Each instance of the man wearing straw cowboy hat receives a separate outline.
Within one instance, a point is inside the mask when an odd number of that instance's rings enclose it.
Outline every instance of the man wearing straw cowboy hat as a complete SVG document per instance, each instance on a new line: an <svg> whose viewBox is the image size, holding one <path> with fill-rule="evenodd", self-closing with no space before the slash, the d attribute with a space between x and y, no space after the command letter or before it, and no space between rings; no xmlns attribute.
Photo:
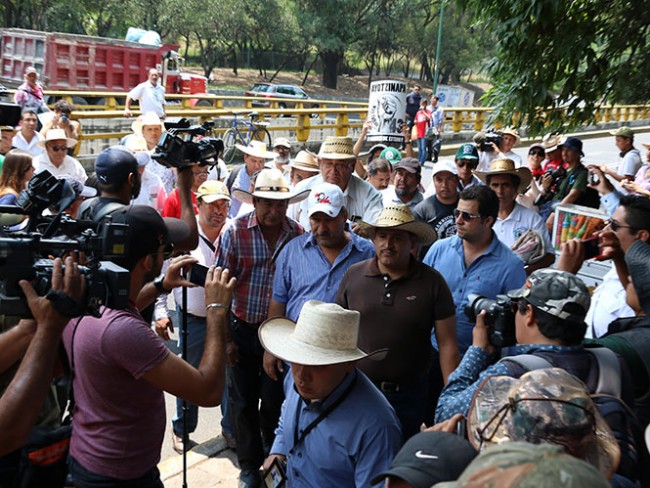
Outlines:
<svg viewBox="0 0 650 488"><path fill-rule="evenodd" d="M368 222L374 222L383 208L382 195L370 184L353 175L356 159L353 149L353 140L347 137L327 137L321 146L318 156L318 162L320 170L320 175L299 184L295 190L309 190L323 182L334 184L340 187L344 192L349 219L354 221L358 219L362 219ZM309 224L308 207L305 201L298 205L294 205L291 209L289 215L307 228Z"/></svg>
<svg viewBox="0 0 650 488"><path fill-rule="evenodd" d="M45 148L45 152L34 158L33 163L37 173L46 170L57 177L65 176L69 176L83 183L87 180L87 175L81 164L74 158L67 155L67 150L75 146L77 141L66 136L65 130L61 129L50 129L46 134L44 140L37 143L40 147Z"/></svg>
<svg viewBox="0 0 650 488"><path fill-rule="evenodd" d="M227 371L229 399L237 447L237 455L241 469L239 486L256 487L261 483L258 470L272 441L282 401L281 383L272 381L264 372L262 366L263 351L257 336L258 326L268 317L275 263L279 253L291 239L304 233L304 229L285 215L288 205L306 198L307 192L293 193L281 172L276 169L262 169L258 175L252 192L242 189L235 189L232 196L245 203L252 203L254 210L235 219L220 235L216 243L215 265L227 266L238 280L234 291L230 316L230 329L227 333L228 366Z"/></svg>
<svg viewBox="0 0 650 488"><path fill-rule="evenodd" d="M531 182L532 175L529 169L525 167L515 168L515 163L511 159L499 158L492 161L489 171L485 172L476 171L475 175L495 192L499 200L499 209L497 219L493 227L494 232L501 242L511 248L516 241L529 230L536 231L541 239L539 242L543 247L537 255L542 258L531 262L526 262L520 253L519 255L526 264L527 275L536 269L544 268L552 265L555 260L552 244L544 221L537 212L516 202L517 195L525 191Z"/></svg>
<svg viewBox="0 0 650 488"><path fill-rule="evenodd" d="M239 144L234 145L243 153L244 163L236 167L230 174L227 180L227 186L230 191L233 198L230 209L229 217L233 218L238 216L242 202L234 193L235 190L241 190L248 192L251 188L253 175L262 170L267 162L275 158L275 153L268 150L265 142L259 141L252 141L246 146Z"/></svg>
<svg viewBox="0 0 650 488"><path fill-rule="evenodd" d="M317 175L319 171L318 163L315 155L309 151L303 150L297 154L295 158L291 160L288 166L289 170L290 183L294 187L302 181Z"/></svg>
<svg viewBox="0 0 650 488"><path fill-rule="evenodd" d="M260 341L267 351L291 364L291 371L285 378L286 397L271 454L264 466L267 470L275 460L286 461L287 486L294 487L320 486L325 487L367 487L377 473L387 470L401 443L401 435L399 423L392 408L368 378L355 367L358 360L374 356L383 357L385 351L379 350L368 354L357 347L360 312L344 309L335 304L309 300L303 307L296 323L284 317L269 319L259 329Z"/></svg>
<svg viewBox="0 0 650 488"><path fill-rule="evenodd" d="M391 206L385 208L372 225L361 222L362 233L367 233L372 237L376 254L373 258L352 266L344 276L338 291L337 302L344 307L361 312L359 346L365 349L388 348L388 354L383 361L361 361L359 367L381 391L395 409L401 424L405 440L417 433L427 414L425 402L429 388L428 373L434 358L430 340L433 332L438 340L440 369L442 373L439 383L443 383L459 363L455 326L455 309L450 291L440 273L416 260L412 252L421 244L429 244L436 239L435 231L425 222L417 222L407 206Z"/></svg>

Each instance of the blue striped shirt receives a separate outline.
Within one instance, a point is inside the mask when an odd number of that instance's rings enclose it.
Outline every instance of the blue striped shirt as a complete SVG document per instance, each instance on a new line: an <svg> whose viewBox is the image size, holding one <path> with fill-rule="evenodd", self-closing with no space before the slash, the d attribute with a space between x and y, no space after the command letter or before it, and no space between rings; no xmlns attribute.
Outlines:
<svg viewBox="0 0 650 488"><path fill-rule="evenodd" d="M334 303L339 285L347 269L354 264L374 257L375 253L374 245L369 241L350 232L350 240L338 255L333 264L328 261L311 233L304 234L294 239L286 245L278 257L273 285L273 300L286 305L285 315L291 320L296 321L304 303L309 300L317 300Z"/></svg>

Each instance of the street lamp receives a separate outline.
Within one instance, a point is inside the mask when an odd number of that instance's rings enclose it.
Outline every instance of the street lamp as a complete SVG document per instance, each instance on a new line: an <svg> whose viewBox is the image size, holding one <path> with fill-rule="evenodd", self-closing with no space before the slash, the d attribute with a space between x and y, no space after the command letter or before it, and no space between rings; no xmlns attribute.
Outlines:
<svg viewBox="0 0 650 488"><path fill-rule="evenodd" d="M441 43L443 23L444 1L445 0L441 0L440 13L439 25L437 43L435 61L435 65L433 85L433 95L435 96L437 93L438 82L439 68L439 63Z"/></svg>

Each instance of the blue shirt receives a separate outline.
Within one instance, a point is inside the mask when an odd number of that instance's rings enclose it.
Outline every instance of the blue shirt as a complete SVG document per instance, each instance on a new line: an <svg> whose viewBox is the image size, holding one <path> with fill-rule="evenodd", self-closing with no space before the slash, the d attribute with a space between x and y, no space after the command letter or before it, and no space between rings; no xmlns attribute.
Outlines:
<svg viewBox="0 0 650 488"><path fill-rule="evenodd" d="M378 474L388 469L402 442L401 430L395 412L386 399L364 374L355 369L322 401L305 401L296 391L291 372L286 376L284 384L286 396L271 453L287 455L287 485L293 488L310 487L335 487L340 488L371 487L371 480ZM349 391L342 402L294 447L297 427L298 435L326 409Z"/></svg>
<svg viewBox="0 0 650 488"><path fill-rule="evenodd" d="M481 382L487 377L502 375L511 376L507 366L499 362L488 367L491 358L484 349L474 346L470 346L458 366L449 377L449 382L440 395L434 421L437 423L447 419L458 413L467 414L473 398ZM535 352L565 352L582 350L582 346L565 346L546 344L515 345L513 356L524 354L531 354Z"/></svg>
<svg viewBox="0 0 650 488"><path fill-rule="evenodd" d="M238 172L232 185L231 192L232 198L228 216L234 218L238 216L239 212L242 202L232 195L234 190L237 189L247 191L249 191L251 186L251 181L250 177L247 172L245 163Z"/></svg>
<svg viewBox="0 0 650 488"><path fill-rule="evenodd" d="M280 253L277 260L273 284L273 301L286 304L285 314L289 319L296 321L305 302L312 299L334 303L341 279L349 267L354 264L374 257L375 253L374 245L369 241L350 232L350 240L336 258L333 264L328 261L311 233L307 233L290 241Z"/></svg>
<svg viewBox="0 0 650 488"><path fill-rule="evenodd" d="M436 242L428 251L423 262L440 272L450 288L456 308L456 329L459 351L462 355L472 343L472 330L475 324L469 320L464 310L468 300L468 294L477 294L494 300L498 294L504 294L511 290L518 289L525 283L526 277L523 263L517 255L500 241L493 232L491 245L466 268L463 247L463 241L457 235ZM438 350L436 339L432 334L432 345Z"/></svg>

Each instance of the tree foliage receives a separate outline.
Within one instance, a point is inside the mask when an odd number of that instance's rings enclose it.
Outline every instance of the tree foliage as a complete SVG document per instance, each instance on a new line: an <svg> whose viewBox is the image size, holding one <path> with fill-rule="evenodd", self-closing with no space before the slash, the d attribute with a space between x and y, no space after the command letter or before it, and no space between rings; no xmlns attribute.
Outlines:
<svg viewBox="0 0 650 488"><path fill-rule="evenodd" d="M528 126L534 134L557 127L578 125L593 120L595 109L605 103L648 100L650 73L650 53L648 49L650 17L647 0L493 0L489 2L478 0L458 0L459 4L475 13L476 27L491 31L497 40L495 56L487 63L487 71L494 86L486 95L486 103L497 107L500 119L505 122ZM545 120L539 116L538 107L555 108ZM563 106L569 109L565 112L558 109Z"/></svg>

